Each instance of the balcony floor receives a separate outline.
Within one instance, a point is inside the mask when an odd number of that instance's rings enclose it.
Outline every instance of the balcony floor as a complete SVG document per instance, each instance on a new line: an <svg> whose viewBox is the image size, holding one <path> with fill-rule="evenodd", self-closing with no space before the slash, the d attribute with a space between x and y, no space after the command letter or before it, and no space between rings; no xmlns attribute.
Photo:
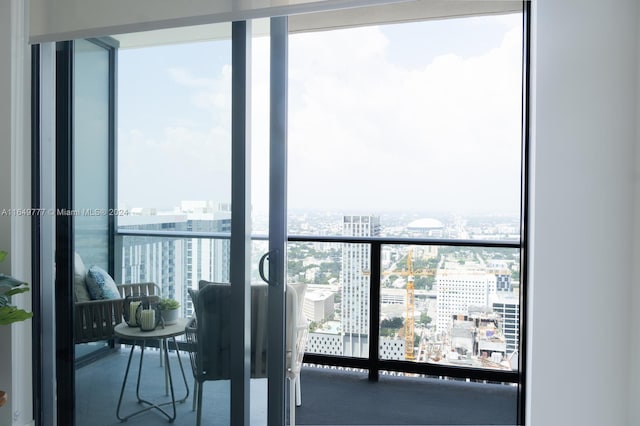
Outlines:
<svg viewBox="0 0 640 426"><path fill-rule="evenodd" d="M296 424L303 425L511 425L516 423L517 401L518 394L515 386L473 383L458 381L381 375L379 382L369 382L365 373L326 368L304 367L302 373L302 392L303 406L296 409ZM116 409L129 351L123 347L76 371L76 425L108 426L122 424L116 417ZM203 401L203 425L229 425L229 381L205 382ZM164 380L157 350L150 350L145 352L141 393L153 400L167 398L164 394ZM251 393L251 425L266 425L266 379L252 380ZM178 405L175 425L195 425L196 413L192 411L193 379L187 353L183 353L182 359L191 394L185 403ZM135 402L135 385L139 356L139 351L133 358L129 379L122 404L122 412L126 414L142 407ZM166 418L154 410L127 420L126 425L155 425L168 423ZM185 393L176 358L172 355L171 366L173 373L176 396L181 398Z"/></svg>

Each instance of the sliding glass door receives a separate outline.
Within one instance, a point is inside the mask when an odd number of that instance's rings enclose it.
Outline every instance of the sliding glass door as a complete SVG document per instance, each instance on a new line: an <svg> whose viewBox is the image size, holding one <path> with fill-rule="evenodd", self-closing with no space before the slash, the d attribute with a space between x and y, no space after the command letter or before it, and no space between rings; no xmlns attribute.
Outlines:
<svg viewBox="0 0 640 426"><path fill-rule="evenodd" d="M279 45L270 45L269 22L237 22L199 27L200 39L187 43L157 45L157 33L138 45L145 34L115 36L104 40L79 40L57 43L55 60L47 63L56 70L55 127L55 182L46 182L43 175L38 176L43 191L55 192L55 235L55 297L45 303L55 304L55 367L57 379L56 395L57 424L109 424L132 417L142 424L156 424L165 417L187 425L201 419L202 424L284 424L285 409L285 376L284 337L286 213L286 101L286 19L277 20ZM180 306L179 330L159 324L153 335L135 335L126 296L142 296L140 284L156 298L174 298ZM219 315L214 325L225 332L221 375L214 377L203 371L202 360L212 356L203 329L213 325L211 314ZM212 292L203 288L218 285L229 289L221 312L207 312L213 305L203 302ZM262 271L270 285L261 281L257 260L266 251L272 253ZM269 83L269 66L277 66L278 81ZM276 111L269 121L270 100L276 102ZM252 74L253 58L262 66ZM43 86L40 96L54 98ZM252 185L257 181L258 192L253 198ZM270 65L269 51L278 52ZM260 154L254 165L252 149ZM260 117L252 126L252 112ZM259 93L253 105L251 91ZM261 213L252 218L254 205ZM168 354L162 350L169 341Z"/></svg>
<svg viewBox="0 0 640 426"><path fill-rule="evenodd" d="M308 363L364 370L373 382L381 375L435 376L521 385L524 373L522 336L526 286L521 248L526 246L526 227L521 206L526 204L526 183L519 179L526 166L526 147L521 139L522 14L435 20L407 23L371 22L356 8L343 15L305 14L284 18L237 22L114 36L112 40L76 40L56 45L56 232L55 295L48 303L55 306L58 424L110 423L120 418L116 406L135 411L141 393L160 400L174 392L181 402L174 413L178 423L282 424L295 413L286 392L297 388L291 362L296 355L289 336L293 316L290 283L309 287L309 300L320 297L327 309L314 313L308 332ZM167 357L160 361L164 340L147 341L143 363L141 342L106 326L123 322L121 299L106 315L86 307L109 303L92 294L79 294L89 268L100 268L118 284L150 283L158 297L175 299L188 326L179 331ZM198 360L213 353L200 331L212 324L226 333L222 375L202 377ZM226 295L214 323L197 316L209 307L197 294L212 283L226 287ZM135 417L144 424L155 424L163 413L153 408ZM522 393L513 392L508 413L516 413ZM414 43L418 39L450 40L423 46ZM181 378L176 349L180 349L186 373ZM287 190L292 204L291 225L287 226ZM344 397L329 407L356 405ZM291 43L291 79L288 74L288 39ZM287 122L287 101L291 102L292 120ZM135 380L138 366L144 367L143 378ZM123 383L130 368L134 384ZM473 37L479 27L487 37ZM130 352L137 362L127 367ZM286 183L290 164L291 186Z"/></svg>
<svg viewBox="0 0 640 426"><path fill-rule="evenodd" d="M113 315L106 315L102 308L111 302L101 300L105 295L92 293L85 283L88 268L99 268L105 275L113 273L112 251L113 243L113 195L115 128L115 68L117 41L110 39L95 39L58 43L56 47L56 68L55 209L55 273L56 333L57 418L58 424L73 424L77 414L68 408L96 396L95 391L77 393L76 374L83 362L95 359L96 354L114 344L113 335L108 333ZM42 191L52 190L52 184L41 180ZM100 388L106 384L93 382L93 389Z"/></svg>

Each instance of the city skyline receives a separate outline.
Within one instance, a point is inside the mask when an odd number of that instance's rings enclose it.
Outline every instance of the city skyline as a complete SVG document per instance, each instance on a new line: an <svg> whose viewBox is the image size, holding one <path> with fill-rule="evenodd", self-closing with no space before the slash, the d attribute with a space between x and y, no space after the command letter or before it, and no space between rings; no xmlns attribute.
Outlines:
<svg viewBox="0 0 640 426"><path fill-rule="evenodd" d="M519 341L519 250L453 247L421 247L406 245L387 245L382 247L380 294L380 356L384 359L410 360L417 362L441 362L485 368L513 369L516 364ZM288 282L304 283L310 287L304 309L312 320L308 350L313 353L366 357L369 349L369 246L365 244L300 242L289 244ZM197 288L199 279L228 280L229 248L224 241L199 237L167 238L158 235L124 237L122 254L123 278L134 281L149 280L162 283L162 292L180 299L184 316L192 313L191 302L187 295L188 288ZM205 202L182 202L183 212L169 215L123 217L125 229L179 231L229 230L230 218ZM380 237L382 226L378 217L342 215L338 222L332 216L318 222L313 216L301 216L294 220L295 225L316 235L326 235L327 227L341 227L344 235ZM456 223L421 218L397 227L416 237L446 237ZM464 226L471 235L476 226L488 235L502 232L512 225L486 220ZM410 257L416 269L415 289L409 299L407 268ZM411 318L416 318L410 324L407 300L412 300ZM259 256L263 250L254 244L253 257ZM256 274L251 281L260 281Z"/></svg>

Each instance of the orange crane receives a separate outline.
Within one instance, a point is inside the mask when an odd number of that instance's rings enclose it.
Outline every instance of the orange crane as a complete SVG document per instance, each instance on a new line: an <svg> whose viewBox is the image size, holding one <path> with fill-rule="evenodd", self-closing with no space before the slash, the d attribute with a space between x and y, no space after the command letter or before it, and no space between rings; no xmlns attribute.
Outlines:
<svg viewBox="0 0 640 426"><path fill-rule="evenodd" d="M400 272L396 271L388 271L382 272L382 275L394 275L407 276L406 293L405 307L406 309L406 317L404 326L405 336L405 360L415 360L414 342L415 336L415 286L414 288L415 275L434 275L436 270L430 269L416 273L413 268L413 249L409 248L407 255L407 269ZM368 270L363 273L369 275Z"/></svg>
<svg viewBox="0 0 640 426"><path fill-rule="evenodd" d="M406 297L406 309L405 332L405 360L415 360L414 345L415 299L414 278L415 280L412 261L412 249L409 249L407 256L407 265L408 269L407 274Z"/></svg>
<svg viewBox="0 0 640 426"><path fill-rule="evenodd" d="M407 270L399 273L397 272L389 272L392 274L407 275L406 294L406 299L405 303L406 309L406 317L404 329L405 331L405 360L415 360L414 342L415 334L415 286L414 288L415 275L435 275L435 269L429 269L419 272L415 272L413 268L413 249L409 248L407 255Z"/></svg>

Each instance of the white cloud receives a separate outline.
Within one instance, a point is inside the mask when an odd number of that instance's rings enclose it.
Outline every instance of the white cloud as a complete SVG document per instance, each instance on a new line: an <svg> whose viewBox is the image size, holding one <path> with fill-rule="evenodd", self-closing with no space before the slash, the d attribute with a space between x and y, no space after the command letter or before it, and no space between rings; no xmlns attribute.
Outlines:
<svg viewBox="0 0 640 426"><path fill-rule="evenodd" d="M451 54L440 56L423 69L414 69L389 62L386 50L393 48L379 27L291 36L291 81L289 202L297 208L306 204L352 209L381 210L395 208L431 210L473 208L517 211L519 204L520 106L520 34L516 28L506 35L501 45L479 56L465 58ZM368 47L360 52L355 48L361 45ZM421 50L416 46L416 56Z"/></svg>
<svg viewBox="0 0 640 426"><path fill-rule="evenodd" d="M396 48L378 26L320 33L297 34L290 37L289 162L289 206L369 211L399 209L428 211L472 208L480 210L513 210L519 208L520 170L520 128L521 30L517 27L507 32L501 44L477 56L463 57L454 52L440 56L418 68L389 60L391 50ZM120 192L126 200L148 200L143 205L158 206L158 200L175 204L182 199L210 199L229 202L230 174L230 149L231 67L227 65L205 77L199 76L189 64L168 70L171 83L188 92L190 105L167 105L169 121L158 120L159 133L147 129L125 129L120 136ZM253 42L252 133L253 166L252 187L254 209L265 212L268 200L269 88L269 63L268 38L258 38ZM408 33L405 42L415 44L415 55L421 55L421 47ZM198 121L197 111L206 112L210 125Z"/></svg>

